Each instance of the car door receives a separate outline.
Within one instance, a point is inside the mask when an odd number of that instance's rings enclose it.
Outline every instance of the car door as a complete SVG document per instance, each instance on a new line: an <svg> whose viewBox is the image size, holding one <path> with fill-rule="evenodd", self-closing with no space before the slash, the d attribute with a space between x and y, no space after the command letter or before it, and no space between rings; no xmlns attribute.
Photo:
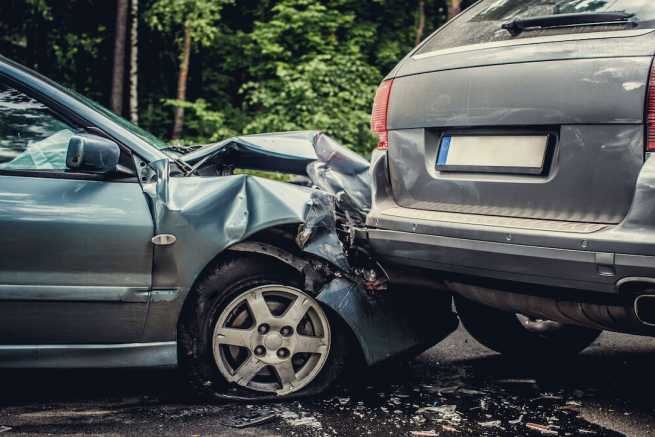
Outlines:
<svg viewBox="0 0 655 437"><path fill-rule="evenodd" d="M43 103L0 79L0 345L97 344L136 342L142 337L151 280L153 223L144 194L136 177L130 177L129 166L132 161L126 149L121 159L126 171L106 176L67 172L65 159L69 138L81 127Z"/></svg>

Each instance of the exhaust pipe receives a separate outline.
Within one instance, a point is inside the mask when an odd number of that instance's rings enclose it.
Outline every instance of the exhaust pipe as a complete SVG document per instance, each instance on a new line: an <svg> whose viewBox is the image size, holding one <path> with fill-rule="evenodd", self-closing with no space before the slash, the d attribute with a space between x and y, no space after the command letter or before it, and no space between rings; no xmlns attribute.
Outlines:
<svg viewBox="0 0 655 437"><path fill-rule="evenodd" d="M582 326L594 329L615 331L641 335L655 336L655 294L646 294L644 289L639 290L645 294L640 294L633 300L603 304L572 300L566 300L562 298L529 295L463 283L447 281L446 286L452 292L477 303L501 310L554 321L565 324Z"/></svg>
<svg viewBox="0 0 655 437"><path fill-rule="evenodd" d="M634 311L639 321L645 325L650 326L655 326L655 295L641 295L635 298L634 305Z"/></svg>

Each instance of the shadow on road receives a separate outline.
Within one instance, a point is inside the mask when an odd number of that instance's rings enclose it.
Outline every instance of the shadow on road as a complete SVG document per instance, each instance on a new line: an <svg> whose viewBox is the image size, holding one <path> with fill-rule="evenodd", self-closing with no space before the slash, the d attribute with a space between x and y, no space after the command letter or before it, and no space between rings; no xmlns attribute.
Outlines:
<svg viewBox="0 0 655 437"><path fill-rule="evenodd" d="M162 434L198 433L204 435L235 435L220 424L226 418L241 414L246 409L252 414L273 412L279 416L277 421L261 428L272 435L287 435L291 430L300 435L409 435L413 431L434 431L440 435L619 435L583 419L579 413L587 408L628 413L637 416L653 416L653 385L651 373L655 365L655 355L649 350L630 351L598 349L574 358L553 357L548 363L511 360L487 352L463 353L456 346L451 348L435 348L410 363L384 365L350 376L332 393L324 397L274 405L206 404L190 397L182 379L176 371L126 371L94 370L44 371L3 371L0 377L0 426L5 425L18 432L81 433L89 432L151 433L155 426Z"/></svg>

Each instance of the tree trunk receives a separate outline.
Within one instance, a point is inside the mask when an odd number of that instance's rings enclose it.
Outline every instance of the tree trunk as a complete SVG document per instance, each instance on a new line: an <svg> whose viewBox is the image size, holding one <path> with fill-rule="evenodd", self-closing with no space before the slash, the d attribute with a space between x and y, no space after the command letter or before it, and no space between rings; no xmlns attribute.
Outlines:
<svg viewBox="0 0 655 437"><path fill-rule="evenodd" d="M138 0L131 0L131 15L131 29L130 34L131 38L130 57L130 70L129 74L130 94L129 109L130 115L130 119L134 124L138 124L138 43Z"/></svg>
<svg viewBox="0 0 655 437"><path fill-rule="evenodd" d="M178 80L177 95L177 101L186 101L186 90L190 58L191 46L191 32L187 24L185 27L184 35L183 48ZM174 126L172 136L173 139L179 139L182 133L184 117L184 108L180 107L176 107L175 111Z"/></svg>
<svg viewBox="0 0 655 437"><path fill-rule="evenodd" d="M419 0L418 7L418 23L417 27L416 34L415 46L421 42L425 28L426 17L425 14L425 0Z"/></svg>
<svg viewBox="0 0 655 437"><path fill-rule="evenodd" d="M449 17L449 19L452 18L461 12L461 0L450 0Z"/></svg>
<svg viewBox="0 0 655 437"><path fill-rule="evenodd" d="M114 113L121 114L123 109L123 87L124 81L125 59L126 24L128 0L116 0L117 7L116 24L115 32L113 68L111 98L110 105Z"/></svg>

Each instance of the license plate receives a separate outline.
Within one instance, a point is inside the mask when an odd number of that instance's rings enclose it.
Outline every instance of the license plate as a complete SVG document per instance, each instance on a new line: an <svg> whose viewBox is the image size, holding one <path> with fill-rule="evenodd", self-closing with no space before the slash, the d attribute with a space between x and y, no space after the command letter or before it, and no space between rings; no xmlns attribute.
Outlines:
<svg viewBox="0 0 655 437"><path fill-rule="evenodd" d="M549 139L548 135L516 135L512 136L490 135L484 136L462 135L447 135L442 138L437 159L437 169L442 171L495 173L530 174L542 174Z"/></svg>

